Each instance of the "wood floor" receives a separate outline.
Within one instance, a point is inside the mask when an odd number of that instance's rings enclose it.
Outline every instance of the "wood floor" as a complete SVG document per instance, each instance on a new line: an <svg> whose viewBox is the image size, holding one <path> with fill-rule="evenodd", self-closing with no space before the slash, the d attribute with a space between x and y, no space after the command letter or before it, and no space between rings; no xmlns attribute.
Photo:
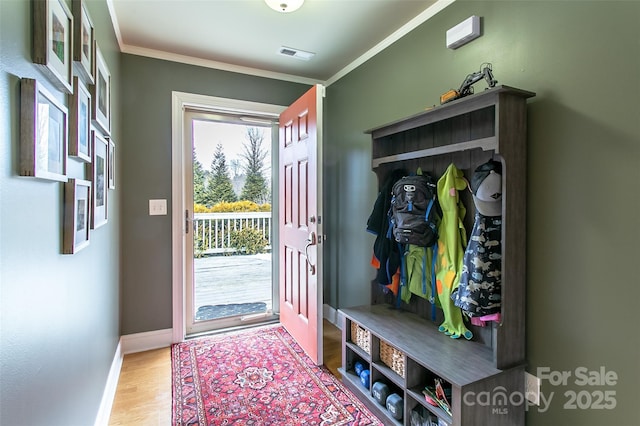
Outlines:
<svg viewBox="0 0 640 426"><path fill-rule="evenodd" d="M171 425L172 398L171 383L171 358L170 347L138 353L125 355L120 375L115 398L110 418L109 425L134 425L138 426L157 425ZM324 364L333 374L340 378L337 368L341 366L341 330L325 320L323 325L324 331Z"/></svg>

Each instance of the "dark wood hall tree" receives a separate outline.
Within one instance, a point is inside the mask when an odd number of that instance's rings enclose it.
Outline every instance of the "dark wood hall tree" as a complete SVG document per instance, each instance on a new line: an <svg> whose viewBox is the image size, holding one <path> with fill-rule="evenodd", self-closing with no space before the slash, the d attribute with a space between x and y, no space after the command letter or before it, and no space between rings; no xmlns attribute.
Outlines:
<svg viewBox="0 0 640 426"><path fill-rule="evenodd" d="M502 209L502 322L484 327L469 327L475 335L472 341L450 339L437 330L441 317L435 323L430 320L431 306L428 301L415 296L398 310L392 308L393 298L383 292L379 285L372 283L371 305L339 310L344 317L342 374L344 383L350 388L387 424L410 425L410 413L419 403L448 425L464 426L471 425L523 425L526 401L519 405L507 396L524 395L526 264L526 125L527 98L534 97L534 93L506 86L493 88L367 131L372 137L372 167L381 186L389 173L398 168L413 172L419 167L438 179L452 162L469 178L477 166L492 158L502 161L503 196ZM401 423L371 397L371 385L377 380L386 381L404 400L404 417ZM452 414L427 404L420 390L436 377L443 379L452 389ZM387 344L394 348L403 368L400 375L381 359L380 348ZM459 194L466 208L465 227L469 231L472 227L475 210L470 191L465 191ZM502 402L499 394L503 388L507 397L506 404L480 405L473 397L488 392ZM358 360L371 370L369 388L363 387L354 371L354 365Z"/></svg>

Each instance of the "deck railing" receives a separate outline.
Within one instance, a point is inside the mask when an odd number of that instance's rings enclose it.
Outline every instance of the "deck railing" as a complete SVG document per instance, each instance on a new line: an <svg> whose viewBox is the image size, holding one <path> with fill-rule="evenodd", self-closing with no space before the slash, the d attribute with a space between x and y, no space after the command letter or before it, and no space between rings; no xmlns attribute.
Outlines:
<svg viewBox="0 0 640 426"><path fill-rule="evenodd" d="M239 212L237 213L195 213L193 218L194 234L194 250L196 255L230 253L236 252L235 248L231 247L231 237L234 231L238 231L247 228L252 228L261 232L267 243L266 250L270 249L271 245L271 212Z"/></svg>

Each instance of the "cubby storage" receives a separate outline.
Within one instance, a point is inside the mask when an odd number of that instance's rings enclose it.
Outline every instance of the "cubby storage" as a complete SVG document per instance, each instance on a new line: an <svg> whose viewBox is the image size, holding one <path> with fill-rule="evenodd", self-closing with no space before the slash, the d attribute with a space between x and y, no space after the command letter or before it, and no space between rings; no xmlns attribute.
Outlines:
<svg viewBox="0 0 640 426"><path fill-rule="evenodd" d="M493 365L491 349L477 342L452 339L439 332L429 321L413 313L400 311L388 305L371 305L361 307L342 309L344 317L343 330L349 330L353 321L366 327L371 332L372 348L379 348L382 341L403 349L406 368L404 378L381 361L377 351L370 356L359 347L346 340L343 349L343 367L341 371L344 383L387 425L410 425L408 414L419 404L449 425L492 426L524 424L524 407L517 398L497 401L494 405L491 400L496 390L505 395L520 395L523 390L524 364L500 371ZM381 379L393 385L404 401L405 423L392 418L385 408L379 405L371 394L371 386ZM425 387L433 385L436 378L442 379L445 385L451 387L451 415L441 408L430 405L422 392ZM356 360L364 361L371 372L370 386L364 388L353 368ZM488 396L490 403L484 404Z"/></svg>
<svg viewBox="0 0 640 426"><path fill-rule="evenodd" d="M491 158L502 161L502 199L501 322L482 327L468 326L474 333L474 340L452 339L438 331L439 321L431 321L431 306L425 299L415 298L398 308L376 282L372 283L371 305L340 309L339 315L343 320L343 359L341 371L344 383L387 425L410 425L411 413L417 407L437 417L442 426L523 426L526 403L524 399L526 258L526 102L534 93L506 86L499 86L368 131L372 138L372 168L381 184L394 169L414 170L418 167L438 178L452 161L468 177L477 166ZM372 397L372 387L378 380L385 383L403 399L402 419L398 420ZM448 394L449 407L435 406L426 401L423 389L434 386L437 379ZM467 209L465 227L469 233L475 211L471 194L460 194ZM371 376L368 386L363 386L354 369L354 362L365 362Z"/></svg>
<svg viewBox="0 0 640 426"><path fill-rule="evenodd" d="M401 351L385 341L381 339L380 344L380 351L379 355L380 359L384 365L388 367L402 378L405 378L405 373L406 355Z"/></svg>
<svg viewBox="0 0 640 426"><path fill-rule="evenodd" d="M351 342L354 343L368 354L372 353L371 352L371 336L369 331L361 327L355 322L351 322Z"/></svg>

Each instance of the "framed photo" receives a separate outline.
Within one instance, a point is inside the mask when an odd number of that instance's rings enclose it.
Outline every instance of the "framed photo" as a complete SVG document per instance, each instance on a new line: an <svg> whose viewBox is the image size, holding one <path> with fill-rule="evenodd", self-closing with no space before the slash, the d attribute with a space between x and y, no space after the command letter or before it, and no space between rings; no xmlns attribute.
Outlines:
<svg viewBox="0 0 640 426"><path fill-rule="evenodd" d="M65 184L64 195L64 214L63 237L63 254L74 254L85 247L89 245L89 239L90 231L89 226L91 203L91 181L70 178Z"/></svg>
<svg viewBox="0 0 640 426"><path fill-rule="evenodd" d="M86 8L86 0L72 0L72 11L74 19L73 34L73 56L76 72L83 80L88 85L94 83L94 69L95 53L94 49L95 37L95 30L91 19Z"/></svg>
<svg viewBox="0 0 640 426"><path fill-rule="evenodd" d="M33 59L35 63L42 65L49 78L59 89L68 93L72 93L73 63L72 59L73 25L73 18L65 0L38 0L32 2L33 6Z"/></svg>
<svg viewBox="0 0 640 426"><path fill-rule="evenodd" d="M88 90L78 77L74 77L73 86L73 94L70 95L69 106L69 112L70 116L69 123L69 134L68 155L78 158L86 162L91 162L91 140L90 142L91 132L90 122L91 118L91 96Z"/></svg>
<svg viewBox="0 0 640 426"><path fill-rule="evenodd" d="M95 43L95 71L94 69L95 82L92 86L92 118L95 125L102 130L105 135L109 135L110 131L110 100L111 76L105 61L102 55L97 43Z"/></svg>
<svg viewBox="0 0 640 426"><path fill-rule="evenodd" d="M26 78L21 80L20 147L20 167L19 174L23 176L30 176L43 179L66 182L68 112L65 106L35 80Z"/></svg>
<svg viewBox="0 0 640 426"><path fill-rule="evenodd" d="M92 179L92 189L91 193L92 205L91 228L95 229L107 223L107 188L108 184L107 180L108 154L108 142L98 131L92 130L92 146L93 158L90 166Z"/></svg>
<svg viewBox="0 0 640 426"><path fill-rule="evenodd" d="M109 138L108 157L108 189L115 189L115 143L113 139Z"/></svg>

